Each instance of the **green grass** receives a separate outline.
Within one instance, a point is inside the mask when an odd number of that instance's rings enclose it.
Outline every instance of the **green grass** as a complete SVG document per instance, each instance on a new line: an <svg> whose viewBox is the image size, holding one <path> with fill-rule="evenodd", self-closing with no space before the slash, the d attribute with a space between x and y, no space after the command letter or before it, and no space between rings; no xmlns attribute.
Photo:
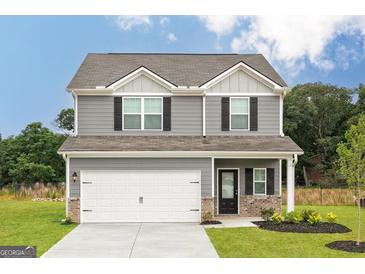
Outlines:
<svg viewBox="0 0 365 274"><path fill-rule="evenodd" d="M0 201L0 245L8 245L12 246L17 245L32 245L37 246L37 256L40 256L50 248L75 227L75 224L67 225L61 225L59 221L65 217L65 204L61 202L43 202L21 201L12 200L14 201Z"/></svg>
<svg viewBox="0 0 365 274"><path fill-rule="evenodd" d="M305 208L315 208L324 218L328 212L334 212L338 217L337 222L349 227L353 231L345 234L312 234L290 233L276 232L268 231L256 228L226 228L222 229L212 228L206 230L209 237L220 257L247 258L255 257L256 258L310 258L349 257L365 257L365 253L351 253L340 251L336 251L325 247L325 244L338 240L356 240L356 232L357 208L354 206L297 206L296 210L300 211ZM361 217L362 241L365 241L365 210L362 208Z"/></svg>

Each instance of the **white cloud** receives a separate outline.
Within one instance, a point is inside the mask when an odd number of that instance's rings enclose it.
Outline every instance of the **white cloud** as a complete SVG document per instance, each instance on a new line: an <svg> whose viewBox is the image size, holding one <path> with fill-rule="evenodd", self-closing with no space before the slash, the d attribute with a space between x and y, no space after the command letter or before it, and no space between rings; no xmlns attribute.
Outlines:
<svg viewBox="0 0 365 274"><path fill-rule="evenodd" d="M171 20L167 17L161 17L159 21L160 25L163 27L167 25L170 21Z"/></svg>
<svg viewBox="0 0 365 274"><path fill-rule="evenodd" d="M363 43L365 35L365 21L364 17L339 16L258 16L249 18L247 30L243 30L239 37L232 38L231 47L234 52L256 52L264 54L270 61L279 64L287 71L290 76L295 76L305 67L306 61L323 71L329 71L335 68L340 60L336 59L336 54L330 57L328 53L328 45L341 35L351 35L355 37L360 36ZM347 60L352 58L355 53L352 49L343 47L337 50L338 55L346 55ZM343 66L348 68L348 63Z"/></svg>
<svg viewBox="0 0 365 274"><path fill-rule="evenodd" d="M215 33L218 37L219 36L225 35L233 31L234 28L239 24L241 16L225 15L208 15L204 16L199 16L199 18L205 25L208 30Z"/></svg>
<svg viewBox="0 0 365 274"><path fill-rule="evenodd" d="M176 42L177 40L177 38L175 34L173 33L168 33L166 37L168 42L171 43Z"/></svg>
<svg viewBox="0 0 365 274"><path fill-rule="evenodd" d="M135 16L124 15L122 16L116 16L115 18L115 22L121 31L129 31L133 28L137 26L149 26L151 23L150 17L148 16L143 15Z"/></svg>

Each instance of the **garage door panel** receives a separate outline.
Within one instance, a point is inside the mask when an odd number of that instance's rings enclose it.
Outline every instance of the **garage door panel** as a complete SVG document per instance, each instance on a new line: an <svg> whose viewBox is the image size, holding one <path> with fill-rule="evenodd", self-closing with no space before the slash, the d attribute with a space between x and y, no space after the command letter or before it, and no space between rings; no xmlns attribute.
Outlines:
<svg viewBox="0 0 365 274"><path fill-rule="evenodd" d="M200 209L200 193L201 189L200 180L200 171L153 171L149 170L143 171L134 170L132 171L82 171L82 180L90 183L82 185L81 205L83 209L88 209L92 211L82 212L82 222L192 222L196 222L200 221L200 211L190 211Z"/></svg>

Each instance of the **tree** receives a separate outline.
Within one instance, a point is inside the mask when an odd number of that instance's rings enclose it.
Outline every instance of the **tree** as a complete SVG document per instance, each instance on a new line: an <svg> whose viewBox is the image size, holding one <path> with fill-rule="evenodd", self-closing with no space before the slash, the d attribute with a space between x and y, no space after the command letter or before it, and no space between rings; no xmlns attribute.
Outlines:
<svg viewBox="0 0 365 274"><path fill-rule="evenodd" d="M320 154L322 162L320 166L323 174L328 175L334 168L333 163L337 158L336 149L337 145L343 138L345 132L348 127L347 120L352 116L355 107L352 103L352 90L345 88L341 88L333 85L318 83L307 83L309 84L298 85L294 87L284 100L284 133L289 136L305 151L305 155L299 158L299 162L297 166L297 173L301 178L303 173L302 168L306 163L307 158L316 154Z"/></svg>
<svg viewBox="0 0 365 274"><path fill-rule="evenodd" d="M360 246L360 201L364 194L365 184L365 114L359 118L359 121L357 125L352 125L350 129L346 132L345 137L346 141L339 144L337 148L337 152L339 156L339 173L345 177L346 181L349 186L353 190L357 205L357 240L356 245Z"/></svg>
<svg viewBox="0 0 365 274"><path fill-rule="evenodd" d="M67 132L68 133L72 132L74 129L74 110L71 108L67 108L69 109L62 109L58 115L55 121L57 127L62 130Z"/></svg>

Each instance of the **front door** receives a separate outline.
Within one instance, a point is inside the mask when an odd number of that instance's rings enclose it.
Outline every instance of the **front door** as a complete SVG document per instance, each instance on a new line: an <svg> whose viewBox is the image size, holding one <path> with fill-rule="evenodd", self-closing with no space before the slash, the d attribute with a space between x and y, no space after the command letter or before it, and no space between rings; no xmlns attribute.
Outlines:
<svg viewBox="0 0 365 274"><path fill-rule="evenodd" d="M238 170L230 170L219 170L219 214L238 214Z"/></svg>

